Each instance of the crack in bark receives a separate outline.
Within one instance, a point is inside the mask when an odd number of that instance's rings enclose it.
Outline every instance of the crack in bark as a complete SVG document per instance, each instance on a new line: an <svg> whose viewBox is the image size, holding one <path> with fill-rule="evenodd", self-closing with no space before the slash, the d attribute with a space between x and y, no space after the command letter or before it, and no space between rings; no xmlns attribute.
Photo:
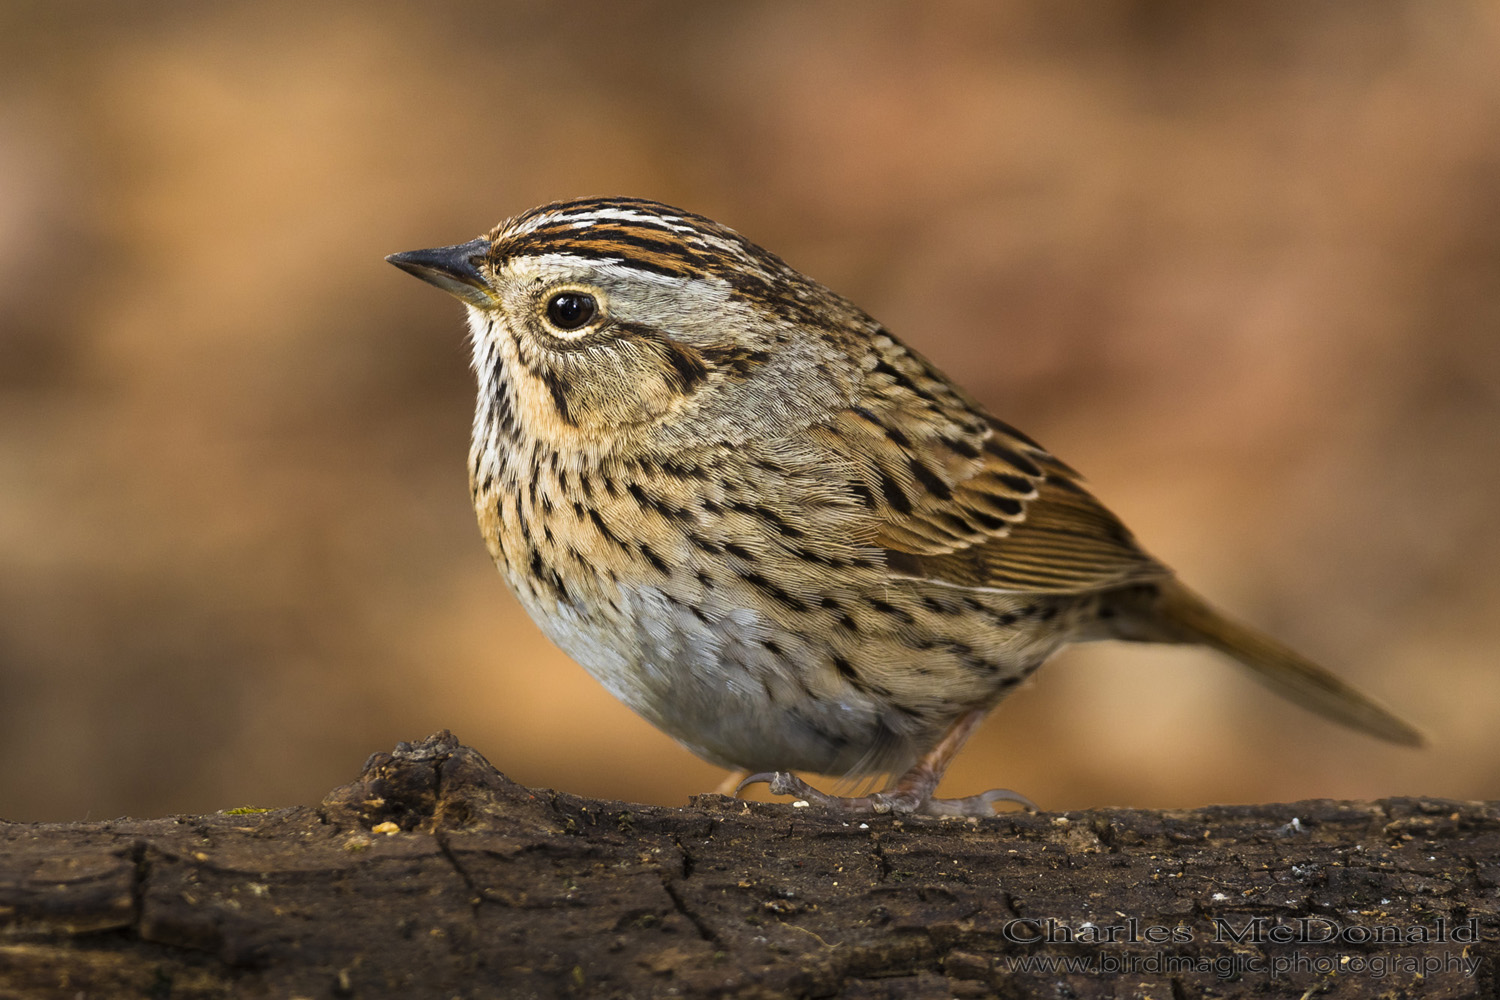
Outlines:
<svg viewBox="0 0 1500 1000"><path fill-rule="evenodd" d="M691 852L684 846L680 837L674 837L673 842L680 854L681 860L681 877L686 879L691 877L696 867L696 862Z"/></svg>
<svg viewBox="0 0 1500 1000"><path fill-rule="evenodd" d="M894 868L885 854L878 834L872 833L869 839L871 846L872 855L876 859L878 867L877 882L885 882Z"/></svg>
<svg viewBox="0 0 1500 1000"><path fill-rule="evenodd" d="M441 855L445 858L469 891L469 901L471 916L477 917L480 906L487 900L487 893L476 881L458 859L445 833L438 829L432 835Z"/></svg>
<svg viewBox="0 0 1500 1000"><path fill-rule="evenodd" d="M675 910L691 923L696 930L701 939L713 945L717 949L722 949L723 945L719 936L709 924L688 906L683 896L678 890L672 878L663 872L661 878L663 889L671 901Z"/></svg>
<svg viewBox="0 0 1500 1000"><path fill-rule="evenodd" d="M144 914L146 890L151 873L151 864L147 856L150 846L148 841L141 839L132 843L127 854L133 867L130 889L132 913L131 926L139 937Z"/></svg>

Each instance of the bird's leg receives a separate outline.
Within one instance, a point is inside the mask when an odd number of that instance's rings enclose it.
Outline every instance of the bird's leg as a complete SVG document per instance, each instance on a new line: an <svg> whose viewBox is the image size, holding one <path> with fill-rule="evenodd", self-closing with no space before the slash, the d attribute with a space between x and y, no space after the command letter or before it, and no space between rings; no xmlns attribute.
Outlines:
<svg viewBox="0 0 1500 1000"><path fill-rule="evenodd" d="M993 802L1013 800L1034 813L1038 809L1029 799L1009 789L993 789L977 795L958 799L937 799L932 796L949 765L986 714L981 710L972 710L959 717L934 747L886 790L862 797L839 797L819 791L789 772L765 772L749 776L736 788L736 794L748 785L765 782L773 795L793 795L808 802L851 814L921 814L939 816L993 816Z"/></svg>
<svg viewBox="0 0 1500 1000"><path fill-rule="evenodd" d="M729 797L735 797L747 778L748 771L737 769L728 772L718 785L713 789L713 794L721 795Z"/></svg>

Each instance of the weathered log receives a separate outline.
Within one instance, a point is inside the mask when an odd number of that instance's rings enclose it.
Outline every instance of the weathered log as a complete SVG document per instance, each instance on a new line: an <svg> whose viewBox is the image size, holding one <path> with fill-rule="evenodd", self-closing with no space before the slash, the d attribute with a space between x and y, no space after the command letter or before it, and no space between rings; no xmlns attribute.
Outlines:
<svg viewBox="0 0 1500 1000"><path fill-rule="evenodd" d="M360 779L331 793L321 805L254 813L74 824L0 824L0 997L541 997L564 996L902 997L1495 996L1500 945L1500 804L1398 798L1369 803L1322 801L1161 812L1112 810L957 820L836 817L814 809L701 796L681 810L592 800L516 785L446 732L371 758Z"/></svg>

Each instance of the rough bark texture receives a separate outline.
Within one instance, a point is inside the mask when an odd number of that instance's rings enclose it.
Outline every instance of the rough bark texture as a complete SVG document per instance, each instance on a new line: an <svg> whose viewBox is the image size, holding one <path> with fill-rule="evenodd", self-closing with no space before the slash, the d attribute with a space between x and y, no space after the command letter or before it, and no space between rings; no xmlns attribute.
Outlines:
<svg viewBox="0 0 1500 1000"><path fill-rule="evenodd" d="M0 824L0 997L524 997L528 996L943 997L1494 996L1500 940L1500 804L1404 799L1367 803L1315 802L1163 812L1117 810L997 817L993 820L845 819L807 809L702 796L684 810L595 801L517 786L446 732L372 758L360 779L331 793L321 806L251 814L48 825Z"/></svg>

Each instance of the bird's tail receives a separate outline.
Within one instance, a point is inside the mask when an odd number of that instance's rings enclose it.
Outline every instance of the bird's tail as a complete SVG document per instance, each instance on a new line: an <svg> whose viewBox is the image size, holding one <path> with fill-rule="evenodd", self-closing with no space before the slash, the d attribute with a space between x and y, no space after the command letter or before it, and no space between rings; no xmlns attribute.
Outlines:
<svg viewBox="0 0 1500 1000"><path fill-rule="evenodd" d="M1423 746L1427 740L1419 730L1333 674L1271 638L1222 614L1179 582L1172 580L1163 583L1149 611L1138 611L1120 637L1138 640L1205 645L1224 653L1249 670L1252 676L1270 689L1331 720L1391 742L1409 746Z"/></svg>

